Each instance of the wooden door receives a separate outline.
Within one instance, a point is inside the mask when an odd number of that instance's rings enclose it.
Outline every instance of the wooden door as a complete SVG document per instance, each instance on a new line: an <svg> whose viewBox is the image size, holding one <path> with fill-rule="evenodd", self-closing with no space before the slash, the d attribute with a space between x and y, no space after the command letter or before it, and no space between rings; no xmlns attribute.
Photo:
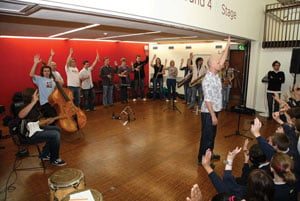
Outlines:
<svg viewBox="0 0 300 201"><path fill-rule="evenodd" d="M230 59L229 57L230 67L231 67L235 69L234 74L235 77L233 81L232 88L230 94L231 98L238 99L240 99L242 91L243 76L244 70L244 63L245 51L237 50L231 50L230 53Z"/></svg>

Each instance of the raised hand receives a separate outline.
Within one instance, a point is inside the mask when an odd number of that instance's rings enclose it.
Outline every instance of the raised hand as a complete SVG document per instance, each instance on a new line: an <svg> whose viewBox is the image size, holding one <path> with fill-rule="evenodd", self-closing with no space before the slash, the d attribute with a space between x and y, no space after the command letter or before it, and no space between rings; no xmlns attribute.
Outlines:
<svg viewBox="0 0 300 201"><path fill-rule="evenodd" d="M262 125L259 119L257 118L254 119L254 124L251 125L251 132L255 137L259 137L260 135L260 129Z"/></svg>
<svg viewBox="0 0 300 201"><path fill-rule="evenodd" d="M118 65L117 61L114 61L114 65L117 66L118 66Z"/></svg>
<svg viewBox="0 0 300 201"><path fill-rule="evenodd" d="M250 140L246 139L243 145L243 149L245 161L245 163L248 163L249 159L249 152L248 147L249 141Z"/></svg>
<svg viewBox="0 0 300 201"><path fill-rule="evenodd" d="M34 63L36 64L41 62L40 55L38 54L37 53L34 57Z"/></svg>
<svg viewBox="0 0 300 201"><path fill-rule="evenodd" d="M33 94L32 97L32 102L36 103L39 99L39 94L38 89L36 89Z"/></svg>
<svg viewBox="0 0 300 201"><path fill-rule="evenodd" d="M186 200L187 201L202 201L203 199L201 191L198 185L199 184L194 184L191 190L191 197L187 197Z"/></svg>
<svg viewBox="0 0 300 201"><path fill-rule="evenodd" d="M53 49L50 50L50 55L53 56L55 55L55 53Z"/></svg>
<svg viewBox="0 0 300 201"><path fill-rule="evenodd" d="M229 150L227 157L227 161L232 162L236 156L241 150L243 148L239 147L241 148L237 147L232 151L230 152Z"/></svg>
<svg viewBox="0 0 300 201"><path fill-rule="evenodd" d="M73 48L70 48L70 52L69 52L71 56L73 53Z"/></svg>
<svg viewBox="0 0 300 201"><path fill-rule="evenodd" d="M96 60L99 61L99 54L97 49L96 54Z"/></svg>

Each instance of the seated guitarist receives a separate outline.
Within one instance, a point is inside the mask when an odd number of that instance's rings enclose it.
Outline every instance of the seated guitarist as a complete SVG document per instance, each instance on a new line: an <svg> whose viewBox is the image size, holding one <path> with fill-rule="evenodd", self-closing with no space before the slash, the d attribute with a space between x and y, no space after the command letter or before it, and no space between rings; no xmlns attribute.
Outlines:
<svg viewBox="0 0 300 201"><path fill-rule="evenodd" d="M225 111L229 102L230 94L230 90L232 87L232 81L234 78L234 69L229 67L229 60L226 60L224 64L224 68L222 70L222 75L221 79L222 83L222 106Z"/></svg>
<svg viewBox="0 0 300 201"><path fill-rule="evenodd" d="M60 142L60 136L61 128L54 126L47 126L54 122L56 118L52 117L40 122L35 127L36 131L32 131L28 126L28 129L32 135L31 137L28 137L28 140L33 143L45 142L45 146L43 147L42 154L40 157L44 160L50 160L51 164L58 166L63 166L67 163L59 158ZM34 122L38 121L41 116L41 114L38 108L39 94L37 89L27 88L22 93L24 104L21 108L17 108L16 110L19 118L25 119L29 122Z"/></svg>

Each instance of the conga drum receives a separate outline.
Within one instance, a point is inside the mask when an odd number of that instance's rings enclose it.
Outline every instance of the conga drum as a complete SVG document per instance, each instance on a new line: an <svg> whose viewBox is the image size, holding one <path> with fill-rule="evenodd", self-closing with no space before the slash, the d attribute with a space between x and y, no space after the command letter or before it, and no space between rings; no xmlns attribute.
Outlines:
<svg viewBox="0 0 300 201"><path fill-rule="evenodd" d="M50 189L50 201L61 201L66 195L70 193L78 190L85 189L85 186L84 175L82 171L78 169L72 168L65 168L67 169L62 169L55 172L50 176L48 180L48 184Z"/></svg>
<svg viewBox="0 0 300 201"><path fill-rule="evenodd" d="M62 199L62 201L70 201L70 198L71 194L76 194L74 193L82 192L86 190L89 190L90 190L95 201L103 201L103 198L101 193L96 190L92 189L87 189L83 190L81 190L79 191L73 192L69 194Z"/></svg>

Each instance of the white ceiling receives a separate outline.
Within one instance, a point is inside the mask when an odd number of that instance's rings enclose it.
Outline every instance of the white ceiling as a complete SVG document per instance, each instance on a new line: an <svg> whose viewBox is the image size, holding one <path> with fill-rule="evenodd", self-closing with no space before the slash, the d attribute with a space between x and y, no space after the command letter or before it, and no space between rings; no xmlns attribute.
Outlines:
<svg viewBox="0 0 300 201"><path fill-rule="evenodd" d="M93 24L100 24L100 25L92 28L64 35L58 37L73 39L75 38L88 39L114 40L123 41L147 42L166 43L185 43L222 40L227 37L226 34L210 32L206 30L194 29L182 27L178 27L156 23L152 23L145 21L140 21L129 19L123 19L113 16L108 16L92 13L86 13L70 10L46 7L38 5L17 2L17 3L11 0L0 0L0 35L19 36L44 37L48 37L52 35ZM243 42L243 39L239 38L234 38L239 42Z"/></svg>

